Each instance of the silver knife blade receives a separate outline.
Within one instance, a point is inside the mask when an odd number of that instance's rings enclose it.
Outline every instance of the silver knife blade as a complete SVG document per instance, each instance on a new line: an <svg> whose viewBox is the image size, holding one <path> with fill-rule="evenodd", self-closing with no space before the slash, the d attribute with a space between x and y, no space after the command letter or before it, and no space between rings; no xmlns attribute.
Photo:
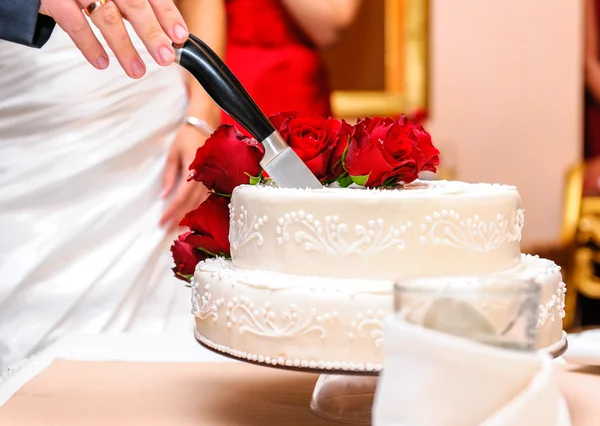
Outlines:
<svg viewBox="0 0 600 426"><path fill-rule="evenodd" d="M318 189L322 189L323 187L316 177L294 151L289 146L277 155L267 164L263 166L269 176L278 186L287 188Z"/></svg>
<svg viewBox="0 0 600 426"><path fill-rule="evenodd" d="M261 142L265 150L264 155L260 163L262 167L269 175L272 180L280 187L293 188L299 188L322 189L323 187L318 180L306 165L290 147L278 132L275 131Z"/></svg>

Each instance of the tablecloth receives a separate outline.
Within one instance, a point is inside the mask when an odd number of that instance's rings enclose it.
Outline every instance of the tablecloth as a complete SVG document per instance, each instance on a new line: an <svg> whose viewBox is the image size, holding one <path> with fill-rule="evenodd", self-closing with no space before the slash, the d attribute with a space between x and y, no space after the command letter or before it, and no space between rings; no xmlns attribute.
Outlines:
<svg viewBox="0 0 600 426"><path fill-rule="evenodd" d="M328 425L338 424L317 418L309 409L310 398L317 375L251 365L227 359L198 346L191 335L161 336L118 335L114 336L73 336L26 363L0 384L0 425L21 426L122 425L167 426L209 425L213 426ZM600 425L600 405L596 401L600 391L600 368L583 367L561 364L556 366L559 384L571 411L574 426Z"/></svg>

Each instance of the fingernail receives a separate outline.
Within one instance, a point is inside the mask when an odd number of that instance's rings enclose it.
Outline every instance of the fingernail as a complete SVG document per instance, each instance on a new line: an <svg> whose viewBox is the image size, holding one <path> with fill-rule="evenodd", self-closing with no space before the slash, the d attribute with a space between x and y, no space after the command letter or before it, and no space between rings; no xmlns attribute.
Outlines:
<svg viewBox="0 0 600 426"><path fill-rule="evenodd" d="M188 35L188 31L180 24L176 24L174 28L174 34L177 39L182 40L186 39Z"/></svg>
<svg viewBox="0 0 600 426"><path fill-rule="evenodd" d="M97 61L97 64L100 69L102 69L102 70L107 68L109 63L108 60L108 58L104 56L100 56Z"/></svg>
<svg viewBox="0 0 600 426"><path fill-rule="evenodd" d="M159 195L160 199L165 198L165 197L167 193L167 189L165 188L164 190L163 188Z"/></svg>
<svg viewBox="0 0 600 426"><path fill-rule="evenodd" d="M158 51L160 60L163 64L167 64L173 61L174 59L174 51L170 48L166 46L161 46Z"/></svg>
<svg viewBox="0 0 600 426"><path fill-rule="evenodd" d="M137 59L133 61L132 66L132 72L134 77L138 78L143 76L145 71L145 66L141 60Z"/></svg>

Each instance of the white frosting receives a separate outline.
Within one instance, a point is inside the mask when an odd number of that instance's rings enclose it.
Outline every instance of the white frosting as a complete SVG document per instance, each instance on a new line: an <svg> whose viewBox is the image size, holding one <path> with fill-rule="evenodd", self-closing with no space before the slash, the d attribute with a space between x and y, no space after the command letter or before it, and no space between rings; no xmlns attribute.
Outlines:
<svg viewBox="0 0 600 426"><path fill-rule="evenodd" d="M439 276L488 273L513 267L519 262L521 233L524 216L518 191L512 186L440 181L428 182L417 181L401 190L343 188L326 188L322 190L307 190L276 188L264 186L240 186L234 190L230 207L231 211L230 241L233 264L240 269L258 269L305 276L394 280L406 276L424 274L423 259L427 259L427 274Z"/></svg>
<svg viewBox="0 0 600 426"><path fill-rule="evenodd" d="M380 370L383 356L382 319L393 310L393 282L384 280L368 280L301 276L255 270L246 270L235 267L230 260L214 259L201 262L197 267L192 288L192 301L199 339L209 346L234 356L258 362L297 367L363 371ZM484 282L493 286L495 280L535 281L541 290L538 325L538 344L540 348L549 347L561 340L565 285L562 281L560 270L553 262L533 256L523 255L518 265L510 269L489 275ZM510 302L501 304L481 304L477 307L497 329L502 329L510 319ZM428 281L431 285L442 287L481 281L475 277L439 277Z"/></svg>
<svg viewBox="0 0 600 426"><path fill-rule="evenodd" d="M358 188L311 190L286 189L263 186L240 186L235 189L231 201L230 239L232 260L216 259L201 262L197 267L192 288L193 313L196 318L198 339L210 347L237 357L257 362L295 367L359 371L378 371L381 367L383 348L382 319L393 310L393 281L411 277L412 286L425 284L438 288L468 286L475 296L464 309L481 320L482 325L500 332L514 321L518 298L493 303L485 299L479 289L499 288L507 279L514 283L533 282L540 286L541 296L537 326L539 348L554 347L561 342L565 287L558 267L552 261L519 254L524 215L518 191L511 186L438 181L428 182L418 181L400 190L373 190ZM438 319L427 314L432 302L411 300L404 307L417 323Z"/></svg>

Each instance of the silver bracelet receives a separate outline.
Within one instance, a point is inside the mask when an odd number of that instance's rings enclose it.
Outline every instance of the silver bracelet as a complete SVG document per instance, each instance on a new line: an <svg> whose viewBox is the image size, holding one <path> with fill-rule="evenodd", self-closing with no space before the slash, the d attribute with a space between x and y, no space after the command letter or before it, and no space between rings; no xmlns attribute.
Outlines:
<svg viewBox="0 0 600 426"><path fill-rule="evenodd" d="M190 125L205 136L209 137L214 131L206 122L196 117L188 116L190 117L186 117L185 122L186 124Z"/></svg>

